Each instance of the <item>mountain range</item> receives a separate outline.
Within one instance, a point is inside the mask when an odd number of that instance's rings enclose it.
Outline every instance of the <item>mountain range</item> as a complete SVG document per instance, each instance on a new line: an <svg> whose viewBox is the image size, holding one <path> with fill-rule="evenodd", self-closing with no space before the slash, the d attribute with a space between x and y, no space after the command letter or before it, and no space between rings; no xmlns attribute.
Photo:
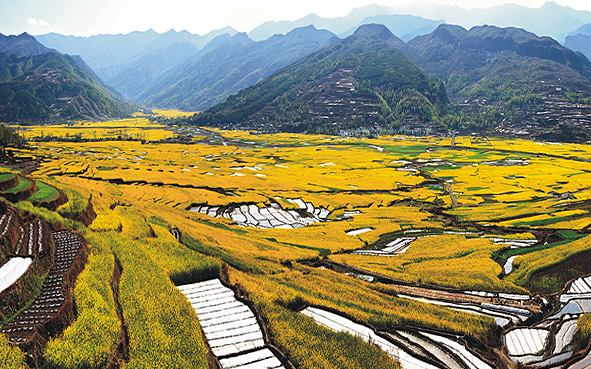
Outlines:
<svg viewBox="0 0 591 369"><path fill-rule="evenodd" d="M220 126L225 128L246 127L267 131L281 130L332 133L368 126L376 130L408 127L412 130L439 130L434 121L451 129L463 127L475 130L490 130L502 126L534 126L545 135L567 126L579 129L579 124L563 107L591 100L591 62L582 54L571 50L549 37L540 37L523 29L480 26L468 29L455 25L441 24L430 34L415 37L406 44L383 25L372 24L359 27L353 35L328 45L274 73L254 85L228 97L226 101L201 113L194 118L195 124ZM550 116L553 123L549 126L540 126L540 120L546 124Z"/></svg>
<svg viewBox="0 0 591 369"><path fill-rule="evenodd" d="M405 48L407 54L428 72L442 78L450 76L459 71L476 70L487 64L496 62L499 53L506 53L512 56L535 58L552 61L571 68L577 71L584 76L591 76L591 71L587 58L561 45L551 37L538 37L533 33L517 28L502 28L495 26L478 26L467 30L460 26L443 24L439 26L435 31L427 35L419 36L408 42Z"/></svg>
<svg viewBox="0 0 591 369"><path fill-rule="evenodd" d="M250 38L256 41L264 40L276 34L285 34L296 28L312 25L319 29L325 29L336 34L340 37L346 37L352 34L362 24L380 23L394 26L392 32L399 37L414 33L419 29L428 24L439 24L443 21L435 21L410 15L392 13L387 7L374 4L366 6L354 9L347 15L343 17L329 18L324 18L314 14L310 14L304 17L294 21L268 21L255 28L248 34ZM396 15L390 19L386 19L391 15ZM380 19L375 19L375 17L384 17Z"/></svg>
<svg viewBox="0 0 591 369"><path fill-rule="evenodd" d="M36 36L37 40L43 45L71 55L80 55L93 70L105 81L109 80L128 68L130 61L138 59L156 50L165 48L175 43L190 43L197 49L201 49L210 41L219 35L227 33L231 35L237 32L231 28L227 27L209 33L203 36L192 34L186 31L177 32L173 30L160 34L152 30L142 32L136 31L128 34L106 35L99 35L87 37L66 36L54 33Z"/></svg>
<svg viewBox="0 0 591 369"><path fill-rule="evenodd" d="M564 112L564 106L591 103L591 63L586 55L590 55L591 13L578 11L552 3L533 9L509 4L486 9L463 10L454 6L413 3L402 7L368 6L356 9L344 17L328 19L312 14L297 21L266 22L247 34L226 28L201 36L172 30L163 34L150 30L122 35L105 35L78 37L51 34L38 36L44 45L28 35L0 36L1 120L40 121L83 117L101 119L124 115L130 106L116 91L131 101L148 107L169 108L203 112L191 119L197 124L231 127L255 127L264 130L288 130L332 133L362 127L432 127L491 129L516 123L537 126L550 116L554 125L560 124L562 117L569 116L568 124L578 124L575 116ZM554 39L565 35L564 46ZM526 25L527 29L500 25ZM496 25L482 25L487 19ZM79 53L70 57L66 52Z"/></svg>
<svg viewBox="0 0 591 369"><path fill-rule="evenodd" d="M504 122L508 124L519 120L532 125L544 117L543 112L558 107L548 105L550 100L560 99L564 101L563 105L575 96L588 98L591 94L591 64L586 57L563 46L550 37L539 37L522 29L491 26L480 26L466 30L458 25L441 25L431 34L416 37L405 45L403 51L431 76L440 78L444 81L448 94L461 115L465 114L464 122L477 129L492 129Z"/></svg>
<svg viewBox="0 0 591 369"><path fill-rule="evenodd" d="M286 35L279 34L259 42L252 41L245 33L238 33L230 28L221 29L203 36L193 35L187 32L170 31L164 34L159 34L151 30L144 32L133 32L127 35L101 35L85 38L51 34L38 36L38 40L62 52L80 54L107 84L132 101L153 106L191 110L203 110L224 100L227 96L255 83L272 72L338 39L333 33L309 26L301 29L294 29Z"/></svg>
<svg viewBox="0 0 591 369"><path fill-rule="evenodd" d="M286 47L278 45L283 42L293 43L293 40L271 40L294 30L312 25L318 30L324 29L342 38L349 36L361 25L374 23L387 25L391 32L407 43L417 36L428 34L445 22L461 24L468 30L475 24L489 23L501 26L517 26L559 39L591 22L591 13L579 11L550 2L537 9L508 4L485 9L464 10L456 6L430 4L416 2L404 6L390 7L373 4L355 9L344 17L324 18L312 14L295 21L266 22L255 28L247 35L239 35L242 47L246 47L246 37L253 41L244 60L230 57L240 48L232 38L238 32L229 27L211 32L203 36L172 30L161 35L152 30L121 35L100 35L89 37L78 37L50 34L38 36L38 40L45 45L64 53L80 55L105 83L135 102L152 106L180 108L186 110L204 110L243 88L256 82L276 69L296 60L287 56L282 63L269 62L270 68L264 64L271 54L273 59L282 59L276 54L285 52ZM579 34L580 43L573 43L573 49L587 54L585 38ZM241 65L242 60L246 63L257 58L264 63L254 71L252 66ZM301 51L292 55L300 57L316 49L302 45ZM276 51L271 51L270 43L275 45ZM253 46L262 41L267 45ZM223 48L213 52L214 47ZM222 46L225 41L230 44Z"/></svg>
<svg viewBox="0 0 591 369"><path fill-rule="evenodd" d="M360 24L376 23L375 19L366 19L372 17L398 15L399 19L412 16L421 18L425 21L431 20L440 23L456 24L468 29L473 27L487 24L502 27L512 27L523 28L538 35L551 37L562 42L567 35L586 23L591 23L591 12L577 10L551 2L546 2L541 8L530 8L513 4L507 4L486 8L478 8L467 10L455 5L440 5L422 1L414 1L407 4L393 7L381 6L374 4L355 9L347 16L334 18L321 18L314 13L294 21L268 21L253 29L248 35L254 40L260 40L265 39L276 33L286 33L295 28L311 24L320 29L326 29L340 36L346 36L351 33L351 29L356 29ZM420 28L411 23L408 28L397 30L389 28L394 34L406 41L411 38L402 37L408 34L417 35L416 29ZM383 19L377 22L387 24ZM431 32L434 28L425 33Z"/></svg>
<svg viewBox="0 0 591 369"><path fill-rule="evenodd" d="M243 33L232 36L220 36L194 57L163 75L158 81L140 96L140 100L151 106L174 107L191 111L204 110L225 100L228 96L256 83L273 72L311 53L324 46L339 40L333 33L309 26L295 29L285 35L275 35L264 41L254 42Z"/></svg>
<svg viewBox="0 0 591 369"><path fill-rule="evenodd" d="M428 121L447 114L450 106L443 84L437 79L431 79L396 47L404 46L404 42L392 34L385 26L372 24L360 26L353 35L323 47L286 67L279 70L254 85L231 96L223 103L215 106L197 116L196 124L224 126L228 124L238 126L245 124L265 128L272 126L293 131L335 131L345 128L355 128L369 124L386 126L399 125L406 119Z"/></svg>
<svg viewBox="0 0 591 369"><path fill-rule="evenodd" d="M77 119L102 119L130 114L131 106L123 101L119 96L104 85L80 57L60 54L43 46L33 37L27 34L16 36L8 36L0 35L0 121L17 122L44 122L58 119L62 120Z"/></svg>

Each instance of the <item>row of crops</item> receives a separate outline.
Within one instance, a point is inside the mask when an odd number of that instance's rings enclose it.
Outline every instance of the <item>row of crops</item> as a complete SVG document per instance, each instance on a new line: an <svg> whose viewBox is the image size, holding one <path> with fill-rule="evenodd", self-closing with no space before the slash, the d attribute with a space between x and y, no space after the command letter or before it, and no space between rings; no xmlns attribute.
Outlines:
<svg viewBox="0 0 591 369"><path fill-rule="evenodd" d="M250 307L242 302L236 299L232 290L225 286L217 279L197 283L177 286L191 303L197 314L207 342L213 353L219 360L222 369L231 368L244 369L256 367L275 369L284 369L283 364L266 346L265 338L258 321Z"/></svg>

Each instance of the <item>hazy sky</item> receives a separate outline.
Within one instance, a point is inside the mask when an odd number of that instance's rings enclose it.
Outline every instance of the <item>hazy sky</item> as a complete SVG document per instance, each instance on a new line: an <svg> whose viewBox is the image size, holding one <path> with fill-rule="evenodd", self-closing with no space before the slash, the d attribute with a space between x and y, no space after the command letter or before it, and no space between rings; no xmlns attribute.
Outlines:
<svg viewBox="0 0 591 369"><path fill-rule="evenodd" d="M69 35L86 36L109 33L128 33L136 30L144 31L150 28L162 33L171 29L184 30L201 35L229 24L239 31L249 31L254 27L267 20L294 20L311 13L326 17L344 16L354 8L374 3L389 6L395 6L410 2L410 0L299 0L291 1L263 0L0 0L0 34L18 34L25 32L35 35L53 32ZM483 8L510 2L529 7L541 7L546 0L424 0L433 3L452 3L468 9L476 7ZM591 10L591 0L554 0L558 4L568 6L578 10Z"/></svg>

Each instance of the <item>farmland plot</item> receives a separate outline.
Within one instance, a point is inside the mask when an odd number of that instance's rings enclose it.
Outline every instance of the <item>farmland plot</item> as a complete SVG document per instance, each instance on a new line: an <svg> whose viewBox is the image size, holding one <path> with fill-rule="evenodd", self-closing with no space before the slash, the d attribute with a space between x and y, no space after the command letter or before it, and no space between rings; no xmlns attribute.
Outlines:
<svg viewBox="0 0 591 369"><path fill-rule="evenodd" d="M516 328L505 334L505 344L510 355L516 357L516 356L537 355L544 349L549 335L549 331L545 329Z"/></svg>
<svg viewBox="0 0 591 369"><path fill-rule="evenodd" d="M566 314L574 313L577 314L591 311L591 276L587 276L573 280L568 287L567 292L561 295L559 299L561 303L566 304L563 309Z"/></svg>
<svg viewBox="0 0 591 369"><path fill-rule="evenodd" d="M401 294L399 294L400 297L451 308L457 310L479 315L486 315L492 317L499 326L505 327L512 323L516 324L527 320L531 314L529 310L517 308L505 305L485 303L479 303L455 302L423 297L418 297ZM437 295L436 291L433 295Z"/></svg>
<svg viewBox="0 0 591 369"><path fill-rule="evenodd" d="M573 349L569 346L575 335L578 320L583 313L591 311L591 295L589 285L590 276L576 279L567 286L566 292L559 297L559 301L562 305L561 309L555 314L540 322L531 328L522 327L511 329L504 335L504 344L507 348L511 359L518 362L542 368L560 366L573 356ZM554 346L549 348L550 332L554 332ZM582 364L575 364L571 367L583 368ZM548 354L542 355L545 350ZM586 362L584 358L580 363Z"/></svg>
<svg viewBox="0 0 591 369"><path fill-rule="evenodd" d="M435 369L437 366L422 361L410 355L405 351L387 340L377 335L373 330L362 325L358 324L338 315L318 308L308 307L301 313L314 319L317 323L325 326L335 331L342 332L347 332L369 343L376 345L386 352L390 355L398 359L403 369Z"/></svg>
<svg viewBox="0 0 591 369"><path fill-rule="evenodd" d="M587 276L589 277L581 278L577 279L572 282L568 290L567 294L591 294L591 276Z"/></svg>
<svg viewBox="0 0 591 369"><path fill-rule="evenodd" d="M411 243L417 238L415 237L400 237L392 241L387 244L385 248L374 250L356 250L351 253L365 255L378 255L391 256L401 254L405 252L409 248Z"/></svg>
<svg viewBox="0 0 591 369"><path fill-rule="evenodd" d="M45 240L47 229L47 225L44 226L42 220L35 220L37 221L30 222L19 228L19 238L15 247L14 253L17 255L32 256L42 252L43 250L43 244Z"/></svg>
<svg viewBox="0 0 591 369"><path fill-rule="evenodd" d="M531 230L541 241L551 227L584 229L590 218L582 200L590 199L588 163L572 160L580 146L558 147L565 156L549 160L538 153L555 153L547 147L525 142L497 142L449 149L450 139L395 137L365 140L287 134L259 135L246 132L224 132L223 145L143 144L139 142L42 143L37 151L46 157L36 175L52 175L52 185L77 188L86 197L92 193L98 217L91 229L100 238L105 230L118 230L114 237L133 232L134 239L151 238L132 258L150 257L158 267L151 271L165 270L176 283L168 247L156 253L157 244L170 234L198 259L203 253L220 259L248 282L231 280L247 290L263 317L275 343L302 368L359 368L372 359L387 360L385 353L358 341L375 352L364 358L350 346L340 346L342 336L319 326L290 307L305 303L337 309L360 321L385 329L407 325L426 328L392 332L391 338L372 331L404 354L435 367L485 367L489 364L469 350L455 335L427 333L429 327L469 337L483 346L500 342L492 317L501 327L518 326L536 314L541 303L527 295L528 276L518 279L527 266L526 256L513 259L515 264L498 265L497 261L507 248L532 250L539 256ZM234 316L247 312L231 295L210 300L196 292L204 301L194 303L222 367L282 366L257 330L256 318L246 325ZM156 332L142 337L144 321L158 322L166 315L141 315L151 298L150 283L136 282L122 301L122 312L132 338L130 348L141 346L145 356L131 355L130 367L150 356L164 358L160 362L174 366L159 345ZM565 361L573 328L572 318L588 310L587 281L579 281L563 297L563 312L531 328L556 332L556 346L545 347L549 366ZM297 261L324 258L361 269L351 275L378 283L369 283L327 270L311 270ZM25 223L18 256L36 252L37 225ZM130 213L138 214L141 224L149 224L157 232L137 234L136 224L129 221ZM124 270L123 279L135 272L122 247L117 253ZM202 343L197 330L183 336L174 334L179 343ZM392 279L403 279L405 289L381 284L377 272ZM214 321L219 304L227 304L226 313L236 310L208 328L205 322ZM514 236L492 227L500 224L523 228ZM453 207L444 183L451 183L458 207ZM515 145L522 153L494 151L493 144L511 150ZM11 217L0 218L1 234ZM165 292L157 302L174 301ZM472 139L457 139L458 144L471 145ZM437 236L420 238L431 229ZM227 354L244 346L249 350ZM144 296L144 300L130 298L136 294ZM300 327L317 328L303 333ZM555 253L549 263L560 261ZM543 363L536 357L531 365ZM185 211L191 207L200 214ZM110 132L98 132L105 138Z"/></svg>
<svg viewBox="0 0 591 369"><path fill-rule="evenodd" d="M249 353L220 360L221 369L232 368L283 368L282 364L272 353L269 349L264 348L265 342L258 321L249 307L236 299L232 290L224 286L218 279L191 284L178 286L179 290L188 298L197 314L206 338L214 354L218 357L224 357L245 351Z"/></svg>
<svg viewBox="0 0 591 369"><path fill-rule="evenodd" d="M576 331L577 325L577 320L566 320L560 327L560 328L556 334L555 340L556 340L554 349L553 354L560 354L563 350L572 340Z"/></svg>
<svg viewBox="0 0 591 369"><path fill-rule="evenodd" d="M21 312L17 317L12 320L3 328L2 332L8 335L9 339L12 343L21 343L26 341L34 335L38 327L43 325L58 314L65 306L68 292L63 288L67 280L67 276L76 258L83 248L82 240L80 236L70 231L64 230L54 232L53 235L56 246L56 257L54 265L51 268L47 277L44 282L40 293L32 304Z"/></svg>
<svg viewBox="0 0 591 369"><path fill-rule="evenodd" d="M472 369L494 369L478 357L473 353L465 346L450 338L431 333L421 332L425 336L432 339L432 340L441 344L450 350L458 356L463 361L465 365Z"/></svg>
<svg viewBox="0 0 591 369"><path fill-rule="evenodd" d="M506 244L510 246L512 248L519 248L530 247L537 243L538 242L536 239L530 240L513 239L507 238L493 237L492 241L498 244Z"/></svg>
<svg viewBox="0 0 591 369"><path fill-rule="evenodd" d="M490 366L470 352L461 344L449 338L430 333L420 332L397 331L393 334L388 335L392 342L377 334L374 330L331 312L316 307L309 307L300 312L312 318L318 323L336 331L347 332L367 342L377 346L399 361L403 369L442 368L446 367L453 368L462 368L466 366L476 369L492 369ZM417 346L427 351L429 356L417 349Z"/></svg>
<svg viewBox="0 0 591 369"><path fill-rule="evenodd" d="M287 200L296 204L300 210L285 210L276 203L271 203L271 206L260 208L254 204L231 205L227 207L211 206L206 205L194 206L188 210L192 212L198 212L213 217L221 217L233 220L240 226L246 226L265 229L275 228L284 229L300 228L311 224L325 221L330 212L323 207L315 208L312 203L305 203L300 199L293 200L289 199Z"/></svg>

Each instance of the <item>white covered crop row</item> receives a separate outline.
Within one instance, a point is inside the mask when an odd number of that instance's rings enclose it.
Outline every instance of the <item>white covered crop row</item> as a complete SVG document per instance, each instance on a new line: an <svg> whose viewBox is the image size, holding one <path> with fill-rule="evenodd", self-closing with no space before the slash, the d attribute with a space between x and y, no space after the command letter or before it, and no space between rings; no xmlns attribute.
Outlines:
<svg viewBox="0 0 591 369"><path fill-rule="evenodd" d="M416 332L400 331L396 332L408 342L405 344L407 348L411 348L416 345L422 350L426 351L432 355L442 363L443 363L446 368L453 369L464 369L464 365L457 360L435 342L433 342L426 337Z"/></svg>
<svg viewBox="0 0 591 369"><path fill-rule="evenodd" d="M385 248L378 250L357 250L353 252L354 254L369 255L378 255L389 256L401 254L407 251L413 241L417 239L416 237L400 237L387 244Z"/></svg>
<svg viewBox="0 0 591 369"><path fill-rule="evenodd" d="M263 368L267 369L278 368L283 368L282 364L269 349L265 348L239 356L219 360L222 369L256 369Z"/></svg>
<svg viewBox="0 0 591 369"><path fill-rule="evenodd" d="M249 307L236 299L232 290L224 286L219 279L179 286L179 290L187 297L197 314L202 328L214 355L222 357L246 351L251 351L246 354L220 360L221 369L233 368L242 369L267 368L283 368L281 362L267 349L263 348L265 344L257 319Z"/></svg>
<svg viewBox="0 0 591 369"><path fill-rule="evenodd" d="M261 208L253 204L248 205L244 204L236 207L230 210L221 211L219 207L212 207L207 205L192 207L189 211L201 213L213 217L221 217L233 220L240 226L246 226L269 229L272 228L283 228L287 229L304 227L310 224L324 221L330 213L326 208L315 208L312 203L306 203L300 199L289 199L287 200L295 204L300 208L306 211L306 216L295 210L284 210L278 204L274 203L267 207Z"/></svg>
<svg viewBox="0 0 591 369"><path fill-rule="evenodd" d="M514 256L509 257L506 261L503 268L506 275L510 274L513 268L513 264L514 260L518 255L514 255Z"/></svg>
<svg viewBox="0 0 591 369"><path fill-rule="evenodd" d="M4 291L20 278L28 269L32 262L32 258L26 258L16 257L11 259L0 268L0 292Z"/></svg>
<svg viewBox="0 0 591 369"><path fill-rule="evenodd" d="M504 327L510 324L511 322L516 323L527 320L528 316L518 314L517 311L507 310L508 307L503 305L481 304L457 303L411 296L399 294L399 297L411 299L436 305L448 307L457 310L479 315L488 315L495 319L496 322L499 326Z"/></svg>
<svg viewBox="0 0 591 369"><path fill-rule="evenodd" d="M345 233L348 235L356 236L360 234L368 232L373 230L373 228L363 228L359 229L348 231Z"/></svg>
<svg viewBox="0 0 591 369"><path fill-rule="evenodd" d="M445 346L457 355L463 360L466 365L472 369L493 369L490 366L466 349L467 348L455 341L445 337L425 332L420 332L425 336Z"/></svg>
<svg viewBox="0 0 591 369"><path fill-rule="evenodd" d="M400 362L402 369L436 369L437 367L422 361L410 355L387 340L378 336L369 328L351 321L339 315L320 309L312 307L308 307L301 312L306 315L312 318L319 324L338 332L346 332L378 347Z"/></svg>
<svg viewBox="0 0 591 369"><path fill-rule="evenodd" d="M591 296L587 296L586 298L578 298L583 295L570 295L572 296L576 296L577 298L570 299L562 309L556 314L547 319L559 319L565 315L579 315L585 313L591 312ZM565 295L562 295L560 300L562 303L562 297Z"/></svg>
<svg viewBox="0 0 591 369"><path fill-rule="evenodd" d="M510 331L505 336L505 344L508 350L509 355L516 356L533 355L537 354L543 350L548 338L549 330L544 329L516 328Z"/></svg>
<svg viewBox="0 0 591 369"><path fill-rule="evenodd" d="M510 245L511 248L518 248L529 247L533 245L539 241L535 240L520 240L516 239L498 238L492 238L492 241L498 244L506 244Z"/></svg>
<svg viewBox="0 0 591 369"><path fill-rule="evenodd" d="M573 338L576 331L577 325L577 320L569 320L564 322L556 334L556 341L555 348L553 354L557 354L561 352L564 348L566 346L570 343Z"/></svg>
<svg viewBox="0 0 591 369"><path fill-rule="evenodd" d="M577 279L571 283L571 285L567 293L572 294L586 294L591 293L591 276L587 276L587 277Z"/></svg>
<svg viewBox="0 0 591 369"><path fill-rule="evenodd" d="M0 224L2 228L1 232L0 233L0 238L4 237L6 234L10 226L13 215L11 214L3 214L1 218L0 216Z"/></svg>

